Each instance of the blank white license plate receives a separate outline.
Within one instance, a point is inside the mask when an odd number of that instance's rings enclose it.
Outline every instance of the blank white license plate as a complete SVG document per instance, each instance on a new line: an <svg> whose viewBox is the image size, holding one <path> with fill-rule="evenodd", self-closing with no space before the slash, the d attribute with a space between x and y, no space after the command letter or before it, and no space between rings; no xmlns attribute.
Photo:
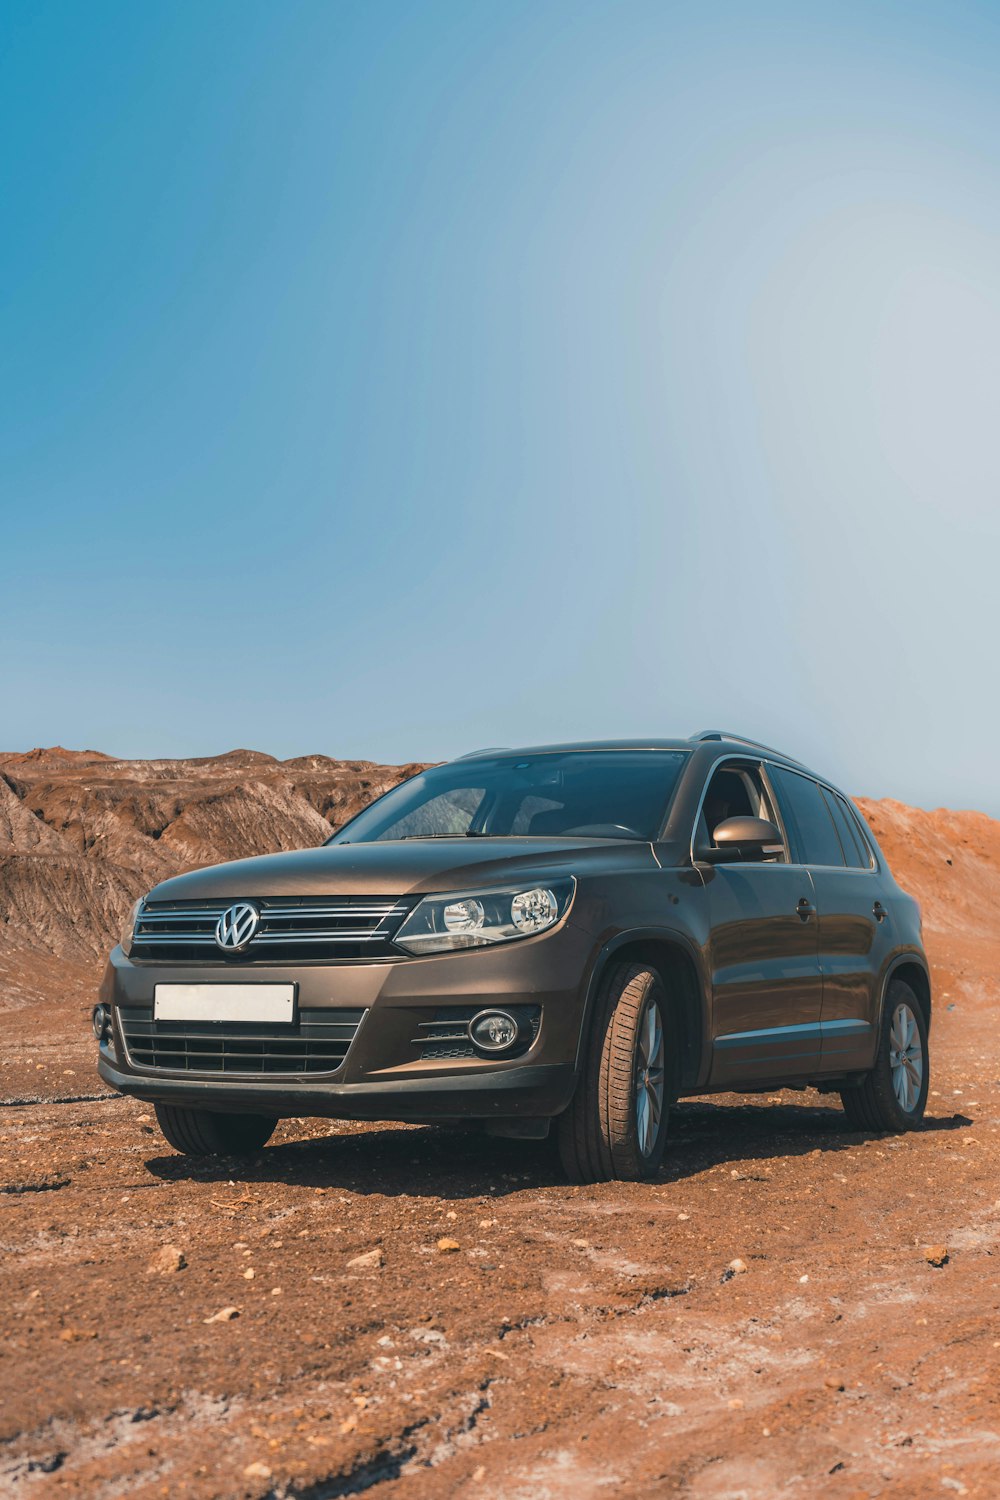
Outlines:
<svg viewBox="0 0 1000 1500"><path fill-rule="evenodd" d="M154 1019L166 1021L195 1021L292 1023L294 1016L295 984L232 984L214 983L210 984L157 984L154 989Z"/></svg>

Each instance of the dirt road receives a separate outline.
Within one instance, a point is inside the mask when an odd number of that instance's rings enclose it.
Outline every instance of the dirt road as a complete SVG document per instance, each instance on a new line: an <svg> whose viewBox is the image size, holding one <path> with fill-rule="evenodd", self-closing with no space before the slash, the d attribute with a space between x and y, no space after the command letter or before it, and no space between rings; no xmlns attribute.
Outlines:
<svg viewBox="0 0 1000 1500"><path fill-rule="evenodd" d="M654 1186L567 1187L544 1149L432 1129L336 1127L292 1121L249 1168L194 1166L165 1148L143 1107L103 1095L84 1032L88 974L77 972L72 997L57 1006L31 986L53 984L54 972L7 984L3 1111L0 1491L17 1495L330 1497L351 1494L484 1497L870 1495L995 1496L1000 1465L1000 1255L1000 1077L981 986L938 966L934 1091L926 1130L902 1139L848 1133L839 1112L811 1094L690 1102L678 1109L667 1169ZM947 1246L946 1264L928 1263L927 1245Z"/></svg>

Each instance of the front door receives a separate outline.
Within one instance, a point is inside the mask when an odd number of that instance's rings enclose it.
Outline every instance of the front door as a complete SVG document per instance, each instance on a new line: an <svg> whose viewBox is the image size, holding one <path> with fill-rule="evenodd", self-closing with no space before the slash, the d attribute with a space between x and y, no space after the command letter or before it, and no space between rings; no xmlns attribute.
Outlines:
<svg viewBox="0 0 1000 1500"><path fill-rule="evenodd" d="M778 856L765 861L699 864L709 905L708 954L713 994L713 1063L710 1083L738 1088L747 1083L803 1077L816 1072L820 1055L822 984L818 954L817 901L810 871L788 863L787 845ZM716 770L706 791L696 839L711 839L713 829L728 816L761 816L780 824L756 764L736 762Z"/></svg>

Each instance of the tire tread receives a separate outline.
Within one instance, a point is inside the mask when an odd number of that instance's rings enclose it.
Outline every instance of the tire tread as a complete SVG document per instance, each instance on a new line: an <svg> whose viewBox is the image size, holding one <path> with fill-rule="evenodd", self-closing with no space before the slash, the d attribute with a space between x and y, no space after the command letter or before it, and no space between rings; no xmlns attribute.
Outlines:
<svg viewBox="0 0 1000 1500"><path fill-rule="evenodd" d="M153 1105L160 1130L169 1144L183 1154L195 1156L252 1154L264 1146L278 1123L276 1118L250 1114L227 1114L160 1103Z"/></svg>
<svg viewBox="0 0 1000 1500"><path fill-rule="evenodd" d="M870 1133L901 1133L917 1127L922 1117L929 1086L929 1055L926 1022L920 1002L911 987L902 979L891 980L886 992L881 1020L875 1064L858 1085L839 1091L847 1121L855 1128ZM918 1019L924 1056L924 1071L922 1093L917 1112L911 1117L905 1115L896 1100L888 1058L891 1017L897 1005L905 1002Z"/></svg>
<svg viewBox="0 0 1000 1500"><path fill-rule="evenodd" d="M633 1061L635 1032L651 987L663 988L660 976L645 964L635 962L612 965L602 977L596 999L579 1083L570 1106L557 1121L556 1137L563 1169L572 1182L635 1180L652 1172L658 1164L659 1152L653 1164L644 1163L638 1151L632 1117ZM669 1064L670 1038L667 1031L668 1007L661 993L661 1014L665 1029L665 1047ZM669 1085L665 1097L665 1114L670 1107Z"/></svg>

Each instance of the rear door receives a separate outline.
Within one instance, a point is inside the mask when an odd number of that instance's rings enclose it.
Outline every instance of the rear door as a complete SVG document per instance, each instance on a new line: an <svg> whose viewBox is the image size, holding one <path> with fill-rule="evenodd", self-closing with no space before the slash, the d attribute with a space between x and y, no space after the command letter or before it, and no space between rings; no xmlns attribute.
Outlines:
<svg viewBox="0 0 1000 1500"><path fill-rule="evenodd" d="M778 855L768 861L699 864L709 904L710 930L708 955L713 987L713 1050L712 1083L739 1087L752 1082L797 1078L814 1072L819 1064L822 985L819 967L815 895L809 870L789 864L787 844ZM745 814L766 817L780 823L757 764L737 762L716 769L705 791L695 842L711 838L712 830L727 817Z"/></svg>
<svg viewBox="0 0 1000 1500"><path fill-rule="evenodd" d="M821 1071L834 1072L870 1066L874 1048L878 979L891 942L891 917L879 901L880 882L871 852L854 815L840 795L811 778L783 767L770 767L770 772L797 855L807 864L815 886L818 911L819 962L822 974Z"/></svg>

